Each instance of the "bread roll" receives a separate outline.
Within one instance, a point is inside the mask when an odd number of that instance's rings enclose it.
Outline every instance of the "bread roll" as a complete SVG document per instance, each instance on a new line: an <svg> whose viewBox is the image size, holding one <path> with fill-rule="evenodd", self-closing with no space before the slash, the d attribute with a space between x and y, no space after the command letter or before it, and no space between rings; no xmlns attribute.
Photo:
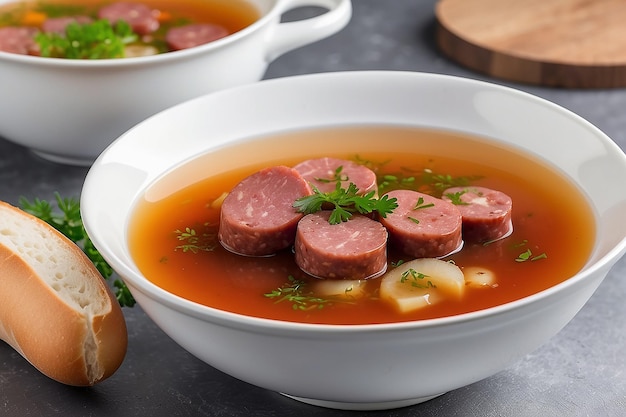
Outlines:
<svg viewBox="0 0 626 417"><path fill-rule="evenodd" d="M0 338L10 345L42 373L55 380L65 384L77 386L90 386L112 375L122 363L127 349L127 330L121 307L97 270L80 248L45 222L8 204L0 202Z"/></svg>

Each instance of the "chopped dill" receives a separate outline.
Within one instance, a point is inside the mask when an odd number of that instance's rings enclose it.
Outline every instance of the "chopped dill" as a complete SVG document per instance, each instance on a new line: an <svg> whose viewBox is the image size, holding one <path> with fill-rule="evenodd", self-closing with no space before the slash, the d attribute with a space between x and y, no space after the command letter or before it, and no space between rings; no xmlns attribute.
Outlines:
<svg viewBox="0 0 626 417"><path fill-rule="evenodd" d="M263 295L268 298L276 299L275 303L287 302L291 303L294 310L299 310L303 311L315 309L322 309L326 304L331 303L330 299L321 298L309 293L305 293L306 282L298 279L290 275L287 282L283 286L273 290L270 292Z"/></svg>
<svg viewBox="0 0 626 417"><path fill-rule="evenodd" d="M545 252L538 255L534 255L531 249L529 248L519 254L515 259L516 262L520 263L528 261L535 261L549 258ZM519 243L513 245L513 249L520 248L526 246L528 242L527 240L524 240Z"/></svg>
<svg viewBox="0 0 626 417"><path fill-rule="evenodd" d="M412 268L410 268L401 274L400 282L403 283L409 282L412 287L419 288L437 288L430 280L425 281L429 276L423 273L419 272Z"/></svg>
<svg viewBox="0 0 626 417"><path fill-rule="evenodd" d="M176 237L178 241L182 242L180 245L176 246L175 250L181 250L184 252L190 252L195 254L202 251L207 252L214 251L217 245L217 233L210 231L204 231L200 234L193 228L186 227L183 231L179 230L175 230ZM203 226L206 229L211 225L204 223Z"/></svg>

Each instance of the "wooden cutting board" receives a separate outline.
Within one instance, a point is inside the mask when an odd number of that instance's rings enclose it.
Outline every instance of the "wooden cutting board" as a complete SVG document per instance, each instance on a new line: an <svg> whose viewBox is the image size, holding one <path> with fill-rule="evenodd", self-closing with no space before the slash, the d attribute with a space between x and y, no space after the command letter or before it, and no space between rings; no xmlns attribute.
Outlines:
<svg viewBox="0 0 626 417"><path fill-rule="evenodd" d="M495 77L518 82L566 88L610 88L626 86L626 0L439 0L435 12L438 24L437 35L437 45L448 57L473 70Z"/></svg>

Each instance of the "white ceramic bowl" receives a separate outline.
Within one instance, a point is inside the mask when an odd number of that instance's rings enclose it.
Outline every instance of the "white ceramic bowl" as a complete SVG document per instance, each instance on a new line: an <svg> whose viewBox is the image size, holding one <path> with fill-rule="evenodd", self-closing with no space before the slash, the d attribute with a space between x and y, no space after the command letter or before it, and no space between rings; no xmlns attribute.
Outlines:
<svg viewBox="0 0 626 417"><path fill-rule="evenodd" d="M262 17L250 26L230 36L199 47L154 56L108 60L74 60L36 57L0 52L0 136L31 149L39 155L54 161L74 164L89 165L107 145L129 128L149 116L175 104L216 90L261 80L269 63L283 53L329 36L344 28L351 16L351 0L248 0L258 8ZM301 6L318 6L329 10L325 14L296 22L280 23L282 13ZM0 0L1 6L16 0Z"/></svg>
<svg viewBox="0 0 626 417"><path fill-rule="evenodd" d="M414 404L490 376L541 345L565 326L587 301L613 265L626 252L626 156L606 135L580 117L554 104L519 91L477 81L439 75L398 72L351 72L301 76L267 81L223 91L191 101L156 115L127 132L97 159L86 178L81 201L85 225L96 246L123 278L146 313L175 341L208 364L244 381L315 404L346 409L383 409ZM521 300L485 310L451 317L397 324L338 326L288 323L238 315L199 305L168 293L144 278L129 255L127 227L134 203L153 181L179 163L237 140L283 130L357 123L387 123L456 130L514 145L549 160L587 192L597 217L598 231L592 254L584 269L561 284ZM255 155L242 155L239 164L254 161ZM199 172L188 177L190 182L203 174ZM220 166L234 161L213 161Z"/></svg>

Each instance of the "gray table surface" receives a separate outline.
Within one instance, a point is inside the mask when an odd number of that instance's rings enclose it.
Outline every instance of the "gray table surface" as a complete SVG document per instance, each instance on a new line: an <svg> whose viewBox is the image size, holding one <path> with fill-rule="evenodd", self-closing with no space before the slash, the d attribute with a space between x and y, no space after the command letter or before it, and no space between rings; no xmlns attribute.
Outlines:
<svg viewBox="0 0 626 417"><path fill-rule="evenodd" d="M183 350L158 329L139 307L124 310L130 334L127 357L118 372L109 379L92 388L74 388L61 385L41 375L7 345L0 342L0 416L299 416L347 416L355 413L308 406L229 377L205 364ZM626 257L613 269L589 302L563 330L540 348L494 376L416 406L382 412L360 413L360 415L417 416L626 416ZM265 78L272 78L318 72L373 69L421 71L456 75L510 85L548 99L579 114L604 131L626 150L626 89L574 91L513 84L485 77L462 68L441 55L434 44L434 0L353 0L354 16L348 27L335 36L282 56L270 66ZM55 190L66 196L79 196L87 169L54 164L40 159L21 147L0 138L0 199L16 204L20 196L51 199Z"/></svg>

